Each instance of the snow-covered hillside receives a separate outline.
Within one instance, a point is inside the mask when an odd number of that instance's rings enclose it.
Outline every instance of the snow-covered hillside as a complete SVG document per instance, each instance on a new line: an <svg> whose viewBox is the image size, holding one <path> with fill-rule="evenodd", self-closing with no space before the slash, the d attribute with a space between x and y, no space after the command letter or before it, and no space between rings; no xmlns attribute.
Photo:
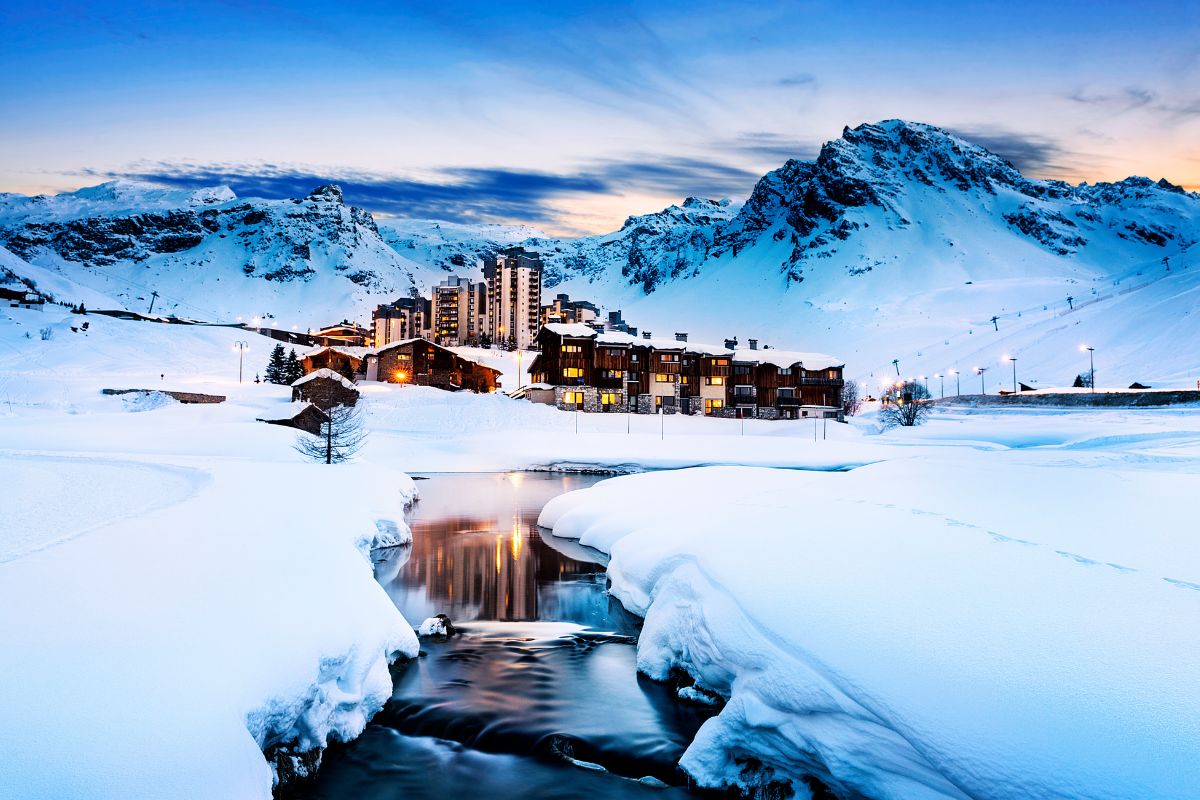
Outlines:
<svg viewBox="0 0 1200 800"><path fill-rule="evenodd" d="M371 213L345 204L338 186L321 186L301 200L239 200L225 187L193 191L169 191L123 180L52 197L0 195L0 245L36 268L27 270L8 264L8 272L35 281L41 290L47 271L70 283L44 289L60 300L76 303L88 292L96 292L134 310L147 311L153 291L158 293L155 312L220 321L260 316L273 320L275 327L314 327L347 317L365 319L373 305L428 285L424 266L405 258L382 240Z"/></svg>
<svg viewBox="0 0 1200 800"><path fill-rule="evenodd" d="M308 327L344 317L363 319L373 304L432 286L449 272L478 278L478 264L502 247L519 244L541 253L547 265L545 286L622 311L634 325L657 332L688 331L698 338L752 337L773 345L836 353L847 361L847 373L872 383L900 372L906 377L990 367L990 392L1007 354L1018 357L1018 380L1037 386L1063 385L1088 366L1079 345L1096 347L1098 380L1110 384L1193 384L1200 372L1188 343L1200 341L1200 269L1193 244L1200 239L1200 196L1166 182L1139 178L1093 185L1029 179L1002 158L934 126L894 120L847 129L812 161L792 160L761 178L744 204L691 198L657 213L631 217L613 234L557 240L525 226L471 225L411 219L375 220L364 210L345 205L337 187L322 187L300 201L237 200L225 187L181 192L121 181L54 197L0 196L0 244L31 266L6 268L75 303L88 291L144 311L154 290L162 312L221 319L271 314L277 327Z"/></svg>

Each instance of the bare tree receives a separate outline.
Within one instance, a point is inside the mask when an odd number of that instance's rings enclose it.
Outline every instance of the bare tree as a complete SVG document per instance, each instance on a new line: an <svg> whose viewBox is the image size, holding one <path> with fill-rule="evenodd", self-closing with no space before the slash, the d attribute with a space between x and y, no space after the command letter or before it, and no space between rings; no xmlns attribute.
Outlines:
<svg viewBox="0 0 1200 800"><path fill-rule="evenodd" d="M932 402L928 391L924 384L916 381L905 381L886 390L881 398L882 404L879 416L880 421L885 429L899 426L909 427L921 424L926 420L932 408Z"/></svg>
<svg viewBox="0 0 1200 800"><path fill-rule="evenodd" d="M329 464L341 463L349 459L360 449L366 438L360 415L354 407L342 406L335 406L324 412L325 418L320 425L320 432L316 435L302 434L294 446L301 453L312 460Z"/></svg>
<svg viewBox="0 0 1200 800"><path fill-rule="evenodd" d="M863 401L859 394L859 385L853 381L847 381L842 388L841 401L843 414L848 417L856 415L861 409Z"/></svg>

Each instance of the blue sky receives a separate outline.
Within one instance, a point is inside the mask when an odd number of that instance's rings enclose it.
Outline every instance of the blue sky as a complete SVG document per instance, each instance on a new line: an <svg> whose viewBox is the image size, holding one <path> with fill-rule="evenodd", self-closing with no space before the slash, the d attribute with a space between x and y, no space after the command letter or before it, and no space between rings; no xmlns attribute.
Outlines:
<svg viewBox="0 0 1200 800"><path fill-rule="evenodd" d="M1200 188L1200 0L1164 2L1059 2L955 3L841 2L439 3L177 2L63 3L0 5L0 191L49 193L125 176L174 185L228 184L241 195L292 196L329 179L344 184L348 199L381 214L529 223L553 232L610 231L629 214L650 212L690 194L744 197L758 176L791 157L810 158L845 126L897 117L947 126L1006 156L1029 174L1072 180L1109 180L1139 173Z"/></svg>

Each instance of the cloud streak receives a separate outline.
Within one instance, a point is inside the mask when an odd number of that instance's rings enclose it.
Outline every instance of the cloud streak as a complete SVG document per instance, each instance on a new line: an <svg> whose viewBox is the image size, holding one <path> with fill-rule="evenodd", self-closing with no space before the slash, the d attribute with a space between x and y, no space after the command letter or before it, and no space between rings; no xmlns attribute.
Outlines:
<svg viewBox="0 0 1200 800"><path fill-rule="evenodd" d="M684 157L656 158L647 157L598 161L570 174L502 168L458 167L437 169L428 178L368 173L354 170L285 165L232 163L200 164L162 162L140 163L120 171L82 170L81 175L97 179L123 178L182 188L226 185L241 197L280 199L303 197L319 184L339 183L348 202L382 215L437 219L456 222L523 222L561 226L566 215L563 206L573 198L636 192L680 197L698 195L717 198L748 193L758 176L750 171L718 161Z"/></svg>

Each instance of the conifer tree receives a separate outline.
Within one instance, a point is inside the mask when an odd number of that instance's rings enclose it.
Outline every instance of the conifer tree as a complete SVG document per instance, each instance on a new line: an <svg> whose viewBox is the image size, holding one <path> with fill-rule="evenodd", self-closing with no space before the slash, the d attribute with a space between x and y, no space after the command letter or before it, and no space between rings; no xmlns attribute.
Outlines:
<svg viewBox="0 0 1200 800"><path fill-rule="evenodd" d="M290 385L300 378L304 376L304 369L297 356L295 349L293 347L289 352L285 364L286 378L285 382Z"/></svg>
<svg viewBox="0 0 1200 800"><path fill-rule="evenodd" d="M267 383L280 384L287 383L287 368L284 350L281 344L276 344L271 354L268 365L264 373L264 377Z"/></svg>

